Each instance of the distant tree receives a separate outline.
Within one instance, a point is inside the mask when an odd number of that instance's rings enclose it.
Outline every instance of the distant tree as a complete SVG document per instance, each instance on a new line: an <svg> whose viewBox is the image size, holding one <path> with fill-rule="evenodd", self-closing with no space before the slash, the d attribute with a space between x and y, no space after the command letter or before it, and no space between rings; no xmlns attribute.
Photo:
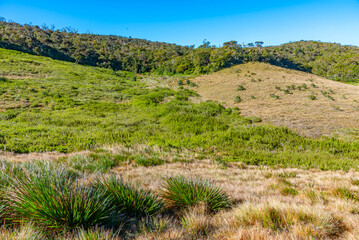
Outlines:
<svg viewBox="0 0 359 240"><path fill-rule="evenodd" d="M255 42L256 46L257 47L263 47L264 42L262 41L257 41Z"/></svg>
<svg viewBox="0 0 359 240"><path fill-rule="evenodd" d="M199 48L210 48L211 47L210 42L205 39L204 38L202 45L199 46Z"/></svg>
<svg viewBox="0 0 359 240"><path fill-rule="evenodd" d="M237 41L230 41L223 43L224 46L233 47L231 48L238 47L239 46Z"/></svg>

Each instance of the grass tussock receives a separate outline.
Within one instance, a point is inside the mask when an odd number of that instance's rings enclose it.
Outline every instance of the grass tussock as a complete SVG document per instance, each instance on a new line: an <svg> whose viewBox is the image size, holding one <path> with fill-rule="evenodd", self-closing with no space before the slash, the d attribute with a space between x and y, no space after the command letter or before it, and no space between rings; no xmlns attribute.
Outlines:
<svg viewBox="0 0 359 240"><path fill-rule="evenodd" d="M341 198L350 200L359 201L359 197L358 193L351 190L347 188L343 187L338 187L340 188L333 189L332 192L334 196Z"/></svg>
<svg viewBox="0 0 359 240"><path fill-rule="evenodd" d="M208 210L214 212L226 208L230 207L230 197L223 191L212 183L208 181L199 179L188 179L182 176L172 177L165 179L165 183L161 192L161 196L167 203L170 206L178 208L183 209L200 204L204 204Z"/></svg>
<svg viewBox="0 0 359 240"><path fill-rule="evenodd" d="M15 178L10 189L7 190L7 199L14 214L13 221L22 222L33 222L44 228L57 230L64 229L73 229L81 227L86 228L103 224L113 209L110 203L110 199L105 197L102 191L89 187L79 185L76 179L69 175L66 170L60 168L56 170L45 169L39 174L27 174L21 178Z"/></svg>
<svg viewBox="0 0 359 240"><path fill-rule="evenodd" d="M318 213L314 210L291 206L287 206L272 204L261 204L257 205L251 204L246 204L237 209L235 217L236 218L235 223L239 226L259 226L263 228L268 229L273 232L277 232L290 231L299 237L306 238L310 237L323 239L324 238L340 237L342 233L347 230L347 226L344 224L342 219L331 213Z"/></svg>
<svg viewBox="0 0 359 240"><path fill-rule="evenodd" d="M97 189L105 193L105 197L110 199L111 204L116 210L120 214L124 214L129 217L143 218L148 216L152 216L156 214L161 211L164 205L163 201L154 194L148 191L136 188L130 184L125 182L120 178L113 176L106 178L102 178L98 179L94 186Z"/></svg>
<svg viewBox="0 0 359 240"><path fill-rule="evenodd" d="M206 208L206 206L202 205L197 205L197 206L187 209L181 219L181 224L184 229L188 239L200 239L204 237L209 236L215 231L215 227L213 221L212 216L208 215Z"/></svg>

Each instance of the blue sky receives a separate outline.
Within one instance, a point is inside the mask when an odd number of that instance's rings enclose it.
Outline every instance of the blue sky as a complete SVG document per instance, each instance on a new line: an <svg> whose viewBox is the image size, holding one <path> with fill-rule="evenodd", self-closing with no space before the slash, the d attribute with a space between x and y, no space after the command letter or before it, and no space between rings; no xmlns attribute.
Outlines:
<svg viewBox="0 0 359 240"><path fill-rule="evenodd" d="M53 24L58 28L71 26L82 32L89 32L101 34L110 34L140 38L156 41L161 41L186 45L199 45L206 39L217 46L231 40L235 40L241 43L247 43L259 40L264 41L265 45L276 45L290 41L307 40L318 40L328 42L335 42L359 46L359 0L286 0L280 0L234 1L230 0L222 1L207 0L193 1L186 0L178 1L137 1L91 0L84 1L68 0L57 1L41 0L0 0L0 16L21 23L31 23L35 25Z"/></svg>

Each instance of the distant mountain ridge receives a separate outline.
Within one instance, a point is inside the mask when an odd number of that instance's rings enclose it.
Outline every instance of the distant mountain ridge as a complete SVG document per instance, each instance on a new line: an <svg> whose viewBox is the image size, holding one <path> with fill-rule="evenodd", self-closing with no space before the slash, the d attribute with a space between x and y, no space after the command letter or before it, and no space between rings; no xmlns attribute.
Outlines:
<svg viewBox="0 0 359 240"><path fill-rule="evenodd" d="M211 46L209 42L205 42L197 48L193 46L180 46L175 44L152 42L147 40L108 35L80 34L70 28L59 30L51 29L44 27L25 25L0 21L0 47L17 50L29 53L77 63L87 65L109 68L116 70L124 70L137 73L178 74L200 74L214 72L241 63L253 61L265 62L282 67L304 71L337 81L359 83L359 48L355 46L344 46L334 43L326 43L314 41L302 41L284 44L279 46L261 47L261 44L250 44L243 46L234 41L227 42L221 47Z"/></svg>

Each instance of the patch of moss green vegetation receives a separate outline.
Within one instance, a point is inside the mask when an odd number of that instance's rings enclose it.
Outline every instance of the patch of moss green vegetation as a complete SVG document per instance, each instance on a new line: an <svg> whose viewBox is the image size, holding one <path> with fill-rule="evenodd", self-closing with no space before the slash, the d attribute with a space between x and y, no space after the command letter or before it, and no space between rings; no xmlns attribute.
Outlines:
<svg viewBox="0 0 359 240"><path fill-rule="evenodd" d="M232 161L241 161L247 164L292 167L315 168L328 170L356 168L359 164L359 143L355 141L342 141L334 138L317 140L302 137L286 128L252 125L252 120L241 117L238 112L213 102L193 103L187 99L197 93L186 89L174 90L163 88L151 88L138 81L132 81L136 76L132 73L84 66L31 55L10 50L0 49L0 75L4 76L0 86L0 148L19 153L51 151L68 152L97 148L104 145L121 144L130 146L136 144L145 144L159 147L165 150L178 150L187 149L201 154L215 156L218 152ZM91 161L84 161L92 169L112 167L116 163L105 159L104 166L93 166Z"/></svg>

